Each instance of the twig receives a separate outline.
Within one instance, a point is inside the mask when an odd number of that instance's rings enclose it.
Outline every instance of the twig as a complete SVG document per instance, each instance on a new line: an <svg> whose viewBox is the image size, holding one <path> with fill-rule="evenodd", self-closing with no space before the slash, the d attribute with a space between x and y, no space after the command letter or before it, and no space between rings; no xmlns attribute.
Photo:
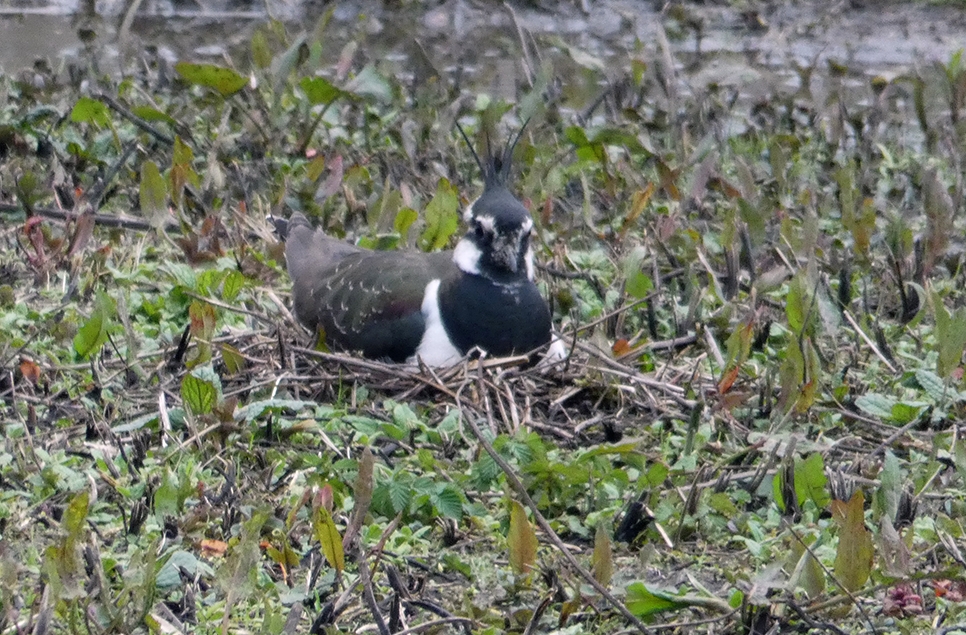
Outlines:
<svg viewBox="0 0 966 635"><path fill-rule="evenodd" d="M160 131L142 118L136 115L112 97L106 94L102 93L97 95L98 99L106 103L120 115L131 122L136 127L149 134L161 142L170 146L174 145L174 139Z"/></svg>
<svg viewBox="0 0 966 635"><path fill-rule="evenodd" d="M357 547L357 560L359 577L363 586L363 597L366 604L374 618L379 631L381 635L392 635L379 608L376 600L371 578L369 574L369 570L361 547Z"/></svg>
<svg viewBox="0 0 966 635"><path fill-rule="evenodd" d="M886 366L892 373L897 373L896 369L883 354L878 348L876 344L870 339L860 327L848 310L844 310L843 314L847 320L853 327L860 337L870 348L874 353Z"/></svg>
<svg viewBox="0 0 966 635"><path fill-rule="evenodd" d="M111 214L95 213L94 218L95 225L142 231L151 231L154 227L148 221L128 216ZM71 220L77 216L76 212L50 208L42 208L32 207L31 212L46 218L64 221ZM24 212L24 206L17 204L0 202L0 212ZM164 229L172 231L180 231L180 224L173 220L165 220Z"/></svg>

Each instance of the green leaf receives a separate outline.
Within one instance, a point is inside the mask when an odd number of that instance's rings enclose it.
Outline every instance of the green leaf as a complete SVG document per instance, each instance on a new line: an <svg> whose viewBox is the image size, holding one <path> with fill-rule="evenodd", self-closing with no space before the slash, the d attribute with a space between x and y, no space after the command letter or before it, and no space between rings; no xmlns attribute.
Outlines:
<svg viewBox="0 0 966 635"><path fill-rule="evenodd" d="M653 287L653 282L649 276L642 271L642 265L646 252L642 247L637 247L628 254L624 260L623 266L625 277L625 290L628 295L638 299L646 297Z"/></svg>
<svg viewBox="0 0 966 635"><path fill-rule="evenodd" d="M181 388L181 395L184 402L190 411L197 415L209 414L217 402L218 391L214 383L209 379L203 379L195 375L195 370L183 377Z"/></svg>
<svg viewBox="0 0 966 635"><path fill-rule="evenodd" d="M511 500L509 531L507 538L509 550L509 561L512 569L518 575L524 575L529 573L536 561L536 556L539 543L522 504L515 500Z"/></svg>
<svg viewBox="0 0 966 635"><path fill-rule="evenodd" d="M832 502L833 517L839 526L839 540L833 569L837 580L850 592L858 591L869 578L871 572L874 552L871 534L864 525L864 497L861 490L857 490L848 503L836 500Z"/></svg>
<svg viewBox="0 0 966 635"><path fill-rule="evenodd" d="M425 209L426 227L420 239L420 248L426 251L437 251L446 245L451 235L457 230L459 222L458 207L458 194L456 189L447 179L440 179L436 193Z"/></svg>
<svg viewBox="0 0 966 635"><path fill-rule="evenodd" d="M139 194L140 209L143 215L155 229L162 228L168 218L167 193L167 187L158 167L153 161L147 160L142 164Z"/></svg>
<svg viewBox="0 0 966 635"><path fill-rule="evenodd" d="M386 78L376 71L373 65L369 64L362 69L345 87L346 92L364 97L368 97L383 103L388 103L392 101L392 89Z"/></svg>
<svg viewBox="0 0 966 635"><path fill-rule="evenodd" d="M650 589L642 582L631 583L627 588L625 605L635 616L644 617L652 615L659 612L687 608L688 604L679 600L672 594L666 592Z"/></svg>
<svg viewBox="0 0 966 635"><path fill-rule="evenodd" d="M899 460L890 450L886 450L881 471L879 475L880 484L874 494L874 499L878 510L891 524L895 519L900 499L903 478Z"/></svg>
<svg viewBox="0 0 966 635"><path fill-rule="evenodd" d="M415 210L405 207L398 211L395 217L393 225L394 230L402 237L404 241L412 224L418 219L418 214Z"/></svg>
<svg viewBox="0 0 966 635"><path fill-rule="evenodd" d="M888 396L876 393L867 393L856 398L855 403L858 408L867 414L881 419L887 421L892 417L892 410L896 403L896 400Z"/></svg>
<svg viewBox="0 0 966 635"><path fill-rule="evenodd" d="M153 504L154 511L161 516L176 516L180 511L180 499L177 478L170 470L165 470L161 483L156 490L154 495Z"/></svg>
<svg viewBox="0 0 966 635"><path fill-rule="evenodd" d="M169 174L170 186L170 194L175 205L180 207L184 188L189 184L196 188L201 181L192 166L194 158L192 149L182 141L180 137L176 137L172 157L172 167Z"/></svg>
<svg viewBox="0 0 966 635"><path fill-rule="evenodd" d="M438 490L432 498L433 505L442 516L454 519L458 521L462 519L463 511L463 498L458 488L451 484L443 484Z"/></svg>
<svg viewBox="0 0 966 635"><path fill-rule="evenodd" d="M394 513L406 511L409 507L413 493L410 483L397 479L393 479L388 485L388 496L392 506Z"/></svg>
<svg viewBox="0 0 966 635"><path fill-rule="evenodd" d="M180 62L174 65L176 72L186 81L191 84L198 85L214 90L224 97L230 96L243 88L249 80L232 69L210 64L201 64L185 62Z"/></svg>
<svg viewBox="0 0 966 635"><path fill-rule="evenodd" d="M313 519L313 532L315 537L319 542L324 555L328 563L339 573L343 571L345 566L342 539L329 512L324 507L319 506Z"/></svg>
<svg viewBox="0 0 966 635"><path fill-rule="evenodd" d="M169 115L151 106L138 106L131 109L136 116L148 122L163 122L173 127L177 125L177 121Z"/></svg>
<svg viewBox="0 0 966 635"><path fill-rule="evenodd" d="M112 322L112 318L116 313L116 303L104 290L98 290L94 309L90 317L79 329L73 340L73 348L79 356L86 359L99 351L108 338L108 329Z"/></svg>
<svg viewBox="0 0 966 635"><path fill-rule="evenodd" d="M657 462L650 465L645 474L645 478L648 485L655 487L661 485L666 480L670 470L666 464Z"/></svg>
<svg viewBox="0 0 966 635"><path fill-rule="evenodd" d="M234 375L244 370L247 364L247 361L243 354L236 348L226 343L220 343L219 348L223 362L229 375Z"/></svg>
<svg viewBox="0 0 966 635"><path fill-rule="evenodd" d="M283 86L293 71L302 65L309 58L310 50L306 42L306 36L304 33L294 40L287 50L273 59L271 65L271 72L273 79L273 83L276 94L280 94Z"/></svg>
<svg viewBox="0 0 966 635"><path fill-rule="evenodd" d="M800 502L811 499L819 509L824 509L832 499L827 488L827 478L824 471L824 463L822 455L817 452L807 457L804 461L797 461L795 465L795 485L797 497Z"/></svg>
<svg viewBox="0 0 966 635"><path fill-rule="evenodd" d="M222 286L222 299L228 302L235 300L245 285L246 281L246 276L236 269L232 269L226 276Z"/></svg>
<svg viewBox="0 0 966 635"><path fill-rule="evenodd" d="M961 363L963 352L966 347L966 307L961 307L951 314L946 308L939 293L933 292L931 296L936 322L936 341L938 349L937 372L942 377L948 377Z"/></svg>
<svg viewBox="0 0 966 635"><path fill-rule="evenodd" d="M310 182L315 183L320 177L323 174L326 162L324 155L319 154L310 161L306 169L306 177Z"/></svg>
<svg viewBox="0 0 966 635"><path fill-rule="evenodd" d="M341 90L322 77L306 77L301 80L300 86L309 101L313 105L326 105L333 102L345 93Z"/></svg>
<svg viewBox="0 0 966 635"><path fill-rule="evenodd" d="M928 404L921 402L898 402L893 407L890 414L890 420L900 425L904 425L918 419L921 414L928 408Z"/></svg>
<svg viewBox="0 0 966 635"><path fill-rule="evenodd" d="M592 572L596 581L605 587L609 585L613 575L613 552L611 539L609 533L601 522L595 530L595 535L594 548L592 556Z"/></svg>
<svg viewBox="0 0 966 635"><path fill-rule="evenodd" d="M170 589L183 585L182 574L189 576L201 575L210 576L214 573L212 569L190 552L179 549L171 553L162 566L155 581L157 587L163 589Z"/></svg>
<svg viewBox="0 0 966 635"><path fill-rule="evenodd" d="M62 520L63 528L66 533L67 542L68 546L76 546L81 541L86 525L86 521L89 509L89 492L85 488L72 498L64 512Z"/></svg>
<svg viewBox="0 0 966 635"><path fill-rule="evenodd" d="M794 568L789 578L789 588L802 588L809 598L815 599L824 592L826 580L825 573L819 561L812 555L812 551L797 543L792 546L792 557L789 564L794 563Z"/></svg>
<svg viewBox="0 0 966 635"><path fill-rule="evenodd" d="M931 371L924 369L916 369L915 374L916 380L926 393L934 400L938 402L943 401L947 396L946 386L941 377Z"/></svg>
<svg viewBox="0 0 966 635"><path fill-rule="evenodd" d="M98 100L87 97L81 97L77 102L71 112L71 120L78 123L91 123L105 127L110 127L111 123L110 112L106 104Z"/></svg>
<svg viewBox="0 0 966 635"><path fill-rule="evenodd" d="M253 34L251 42L251 48L252 60L256 67L260 69L264 69L268 68L272 61L272 57L264 30L259 29Z"/></svg>

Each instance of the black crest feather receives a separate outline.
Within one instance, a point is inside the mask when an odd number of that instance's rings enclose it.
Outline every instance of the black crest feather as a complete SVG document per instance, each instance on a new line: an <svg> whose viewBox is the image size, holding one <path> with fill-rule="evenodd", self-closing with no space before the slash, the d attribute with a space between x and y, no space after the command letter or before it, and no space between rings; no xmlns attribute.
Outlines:
<svg viewBox="0 0 966 635"><path fill-rule="evenodd" d="M490 141L489 132L485 132L486 146L486 161L482 161L473 144L459 122L455 122L457 128L467 144L482 174L486 186L505 186L509 179L512 166L512 155L530 120L528 119L522 125L515 136L503 149L500 153L494 152Z"/></svg>

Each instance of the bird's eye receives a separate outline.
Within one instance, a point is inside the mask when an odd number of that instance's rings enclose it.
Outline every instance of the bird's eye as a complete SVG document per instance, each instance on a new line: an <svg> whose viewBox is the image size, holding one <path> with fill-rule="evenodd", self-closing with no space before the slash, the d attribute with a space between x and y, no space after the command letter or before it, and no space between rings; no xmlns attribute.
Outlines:
<svg viewBox="0 0 966 635"><path fill-rule="evenodd" d="M474 231L474 235L479 238L484 238L486 231L480 223L474 223L473 229Z"/></svg>

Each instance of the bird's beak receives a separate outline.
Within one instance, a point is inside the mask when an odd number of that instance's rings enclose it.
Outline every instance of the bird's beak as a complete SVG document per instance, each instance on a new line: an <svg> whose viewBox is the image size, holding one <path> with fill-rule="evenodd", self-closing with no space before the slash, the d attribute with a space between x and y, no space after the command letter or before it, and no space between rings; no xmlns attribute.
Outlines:
<svg viewBox="0 0 966 635"><path fill-rule="evenodd" d="M493 244L492 257L494 263L512 273L516 273L519 268L520 261L521 235L515 233L510 235L497 237Z"/></svg>

